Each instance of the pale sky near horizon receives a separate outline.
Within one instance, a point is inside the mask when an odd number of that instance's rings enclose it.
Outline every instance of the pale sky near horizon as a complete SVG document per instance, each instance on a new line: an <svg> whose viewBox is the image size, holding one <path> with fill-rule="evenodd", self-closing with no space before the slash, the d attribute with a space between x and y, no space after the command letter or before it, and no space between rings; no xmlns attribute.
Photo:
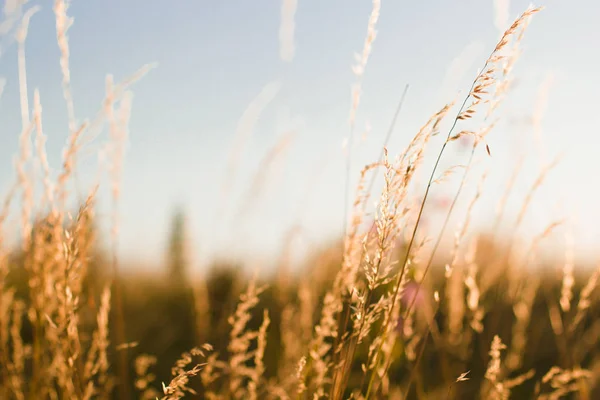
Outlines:
<svg viewBox="0 0 600 400"><path fill-rule="evenodd" d="M373 3L368 0L297 0L293 35L295 54L291 63L280 60L281 1L174 1L169 3L150 0L73 0L67 13L75 19L69 31L71 80L77 120L93 117L103 102L105 74L112 73L119 82L145 64L155 62L158 66L132 87L134 97L122 185L120 246L123 257L130 263L159 265L162 259L171 216L178 204L186 210L195 259L206 259L207 254L271 254L279 249L288 228L300 222L312 243L336 237L342 229L344 170L342 143L348 131L354 53L361 52ZM547 103L542 123L546 161L563 152L564 158L535 198L527 226L535 232L562 215L576 216L575 234L581 250L591 255L600 241L600 218L597 151L600 135L595 114L600 110L598 65L600 61L600 3L592 0L566 1L548 0L536 3L547 8L534 17L523 42L524 52L515 69L516 85L500 112L503 121L490 136L491 159L481 152L481 164L491 172L476 220L481 227L489 226L486 210L492 211L520 154L528 157L511 202L512 216L539 172L540 162L528 118L534 113L539 90L547 90ZM361 166L376 159L388 125L405 84L410 84L407 100L388 150L395 156L429 116L467 86L498 39L493 0L382 1L376 37L364 76L356 124L357 139L370 127L365 140L356 142L353 152L353 178ZM50 166L57 170L68 133L66 107L62 95L58 47L51 1L29 1L26 6L40 5L42 10L32 17L26 44L29 96L32 101L34 87L40 90ZM17 153L20 124L16 45L7 33L1 40L0 75L7 80L0 104L0 189L4 194L14 178L11 158ZM247 140L226 204L222 200L222 186L228 158L240 117L266 86L265 106ZM264 192L252 204L245 201L266 153L289 131L294 132L290 143L268 176ZM82 180L88 185L95 173L97 143L83 152ZM498 1L508 5L509 21L527 8L529 1ZM109 220L108 191L104 188L99 209L101 219ZM445 163L466 161L467 152L450 151ZM96 143L106 141L105 132Z"/></svg>

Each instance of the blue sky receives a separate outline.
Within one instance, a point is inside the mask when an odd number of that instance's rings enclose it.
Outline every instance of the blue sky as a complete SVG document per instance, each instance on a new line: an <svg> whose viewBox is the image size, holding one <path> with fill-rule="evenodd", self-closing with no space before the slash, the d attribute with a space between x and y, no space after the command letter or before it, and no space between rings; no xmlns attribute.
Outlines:
<svg viewBox="0 0 600 400"><path fill-rule="evenodd" d="M347 133L354 54L362 49L372 5L368 0L298 0L294 31L295 56L291 64L279 60L280 1L182 1L165 3L152 0L73 1L68 11L75 21L69 32L71 77L77 119L93 117L102 103L106 73L121 81L147 62L155 62L159 65L135 85L129 140L124 167L121 207L121 252L130 262L160 264L171 214L178 204L187 210L195 258L204 259L215 251L237 254L272 254L282 245L282 238L291 225L301 223L311 243L336 236L342 228L344 173L342 142ZM600 39L600 3L592 0L545 2L547 8L533 20L524 40L524 53L516 67L517 85L502 110L503 122L490 136L493 158L482 157L482 163L491 173L477 223L489 226L486 210L492 210L519 154L528 154L527 167L517 184L512 207L517 208L540 167L530 127L522 123L534 111L539 87L552 77L542 129L548 158L565 151L565 158L536 197L527 227L538 229L561 213L577 217L576 235L583 250L590 251L600 238L596 152L600 143L596 114L600 108L597 43ZM368 137L355 146L353 178L361 165L375 159L404 85L411 84L407 101L389 150L396 155L425 120L461 89L465 89L497 39L492 0L382 1L377 35L363 81L363 94L357 117L357 137L370 125ZM50 164L57 170L68 132L52 6L50 1L28 2L27 7L38 4L43 8L32 19L26 45L29 91L40 88ZM17 151L20 126L16 47L6 35L0 63L0 74L7 82L0 104L0 189L5 190L13 178L12 157ZM252 101L270 81L280 88L264 109L244 149L239 170L225 205L220 195L227 159L241 115ZM253 205L244 203L264 154L288 131L294 131L292 142L269 176L265 191ZM106 140L106 134L84 151L81 177L84 187L93 176L99 144ZM529 2L512 0L508 11L511 20L528 7ZM101 193L99 215L107 219L110 212L105 191ZM464 161L465 154L453 150L445 162ZM246 209L242 221L233 225L229 221Z"/></svg>

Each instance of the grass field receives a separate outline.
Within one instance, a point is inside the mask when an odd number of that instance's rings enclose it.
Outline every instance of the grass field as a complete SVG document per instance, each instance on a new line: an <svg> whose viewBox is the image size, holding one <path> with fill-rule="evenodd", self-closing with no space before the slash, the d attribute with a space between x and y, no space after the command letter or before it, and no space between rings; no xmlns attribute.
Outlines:
<svg viewBox="0 0 600 400"><path fill-rule="evenodd" d="M65 2L57 0L54 5L70 137L58 175L51 174L47 159L39 92L28 98L24 45L30 12L25 12L17 40L23 121L12 189L6 196L0 221L0 399L193 399L600 399L600 367L599 270L592 265L575 265L576 255L568 239L565 254L544 256L543 244L563 222L549 219L545 229L526 238L503 234L517 230L530 210L533 198L554 165L541 166L513 222L505 215L506 203L522 165L506 167L514 170L511 181L496 183L506 187L486 232L472 230L473 210L479 199L486 175L472 177L474 156L492 152L485 139L493 133L499 107L510 98L513 65L517 62L526 29L534 29L540 8L528 8L505 31L462 97L436 111L398 154L391 154L383 143L381 157L363 168L357 188L347 185L347 198L352 200L343 237L322 244L303 257L301 269L293 268L285 247L272 274L251 274L252 259L236 264L214 260L202 278L190 277L184 214L174 218L168 263L162 273L143 273L128 267L117 255L119 214L110 215L111 236L100 241L95 207L99 191L107 191L116 206L119 202L124 146L131 103L129 87L151 69L149 65L121 84L107 77L105 101L96 119L78 125L73 114L69 80L69 50ZM101 124L108 126L107 171L112 180L107 188L93 186L84 198L78 200L72 188L83 139ZM435 187L451 176L461 184L446 208L435 213L442 229L433 234L422 228ZM365 70L375 38L380 2L374 0L364 48L353 70L359 80ZM443 166L438 161L457 144L467 146L470 157L465 165ZM359 105L360 90L352 92L351 126ZM460 228L453 232L448 222L461 207ZM440 148L430 145L436 135L445 138ZM426 152L438 160L432 165L424 161ZM9 219L17 220L19 229L9 229ZM459 196L471 185L475 195ZM372 185L376 176L383 181L381 187ZM31 174L33 164L39 166L37 175ZM283 7L294 7L295 2L286 1ZM289 48L281 56L291 59Z"/></svg>

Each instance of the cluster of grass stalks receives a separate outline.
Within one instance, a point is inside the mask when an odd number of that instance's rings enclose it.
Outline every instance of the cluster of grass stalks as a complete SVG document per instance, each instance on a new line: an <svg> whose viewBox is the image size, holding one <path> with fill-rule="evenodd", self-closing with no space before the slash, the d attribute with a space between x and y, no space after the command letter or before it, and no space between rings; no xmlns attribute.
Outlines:
<svg viewBox="0 0 600 400"><path fill-rule="evenodd" d="M538 263L540 244L561 222L551 220L545 230L524 245L513 238L502 244L497 232L512 185L511 181L500 200L494 229L489 236L470 232L471 213L482 191L483 175L446 257L437 254L478 150L491 151L485 141L496 123L496 111L510 90L512 68L520 53L520 45L530 20L540 9L529 8L505 31L474 79L463 100L443 106L420 129L402 152L392 158L384 145L381 158L363 168L341 242L307 259L301 276L291 275L284 259L276 277L245 279L244 273L217 268L202 281L135 277L121 273L116 252L118 236L118 206L122 156L132 98L126 88L150 69L146 66L120 85L107 78L106 97L96 118L78 125L70 89L67 5L57 0L54 7L70 133L62 167L54 180L46 158L40 93L34 90L32 113L28 97L24 46L31 9L25 13L17 35L22 121L16 180L0 214L3 225L11 208L19 208L20 234L19 249L12 249L0 234L0 399L177 399L184 398L231 399L407 399L597 398L600 367L597 289L600 271L576 276L571 248L559 268L546 267L544 275L526 268ZM73 194L69 191L81 147L107 125L110 137L104 149L108 161L114 210L111 255L104 257L95 245L94 207L97 191L94 185L75 214L68 211ZM442 220L442 231L431 238L421 226L430 194L445 177L459 173L460 185ZM374 0L364 49L354 70L359 82L352 98L351 126L360 102L360 84L375 37L380 4ZM468 164L440 171L443 154L458 141L467 140L471 147ZM523 201L513 229L519 228L535 193L554 164L544 167ZM425 154L437 134L444 138L432 170L426 171ZM384 178L379 195L372 194L376 175ZM286 2L288 20L295 10L295 2ZM416 180L423 172L429 177L424 187ZM42 176L34 176L34 165L41 166ZM287 49L285 59L291 61L293 50Z"/></svg>

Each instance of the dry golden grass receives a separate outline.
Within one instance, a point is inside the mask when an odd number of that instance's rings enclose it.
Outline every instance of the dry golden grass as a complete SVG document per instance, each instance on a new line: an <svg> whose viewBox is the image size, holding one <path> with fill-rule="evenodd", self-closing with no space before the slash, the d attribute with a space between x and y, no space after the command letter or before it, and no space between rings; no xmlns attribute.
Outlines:
<svg viewBox="0 0 600 400"><path fill-rule="evenodd" d="M17 37L22 124L14 190L10 192L0 215L0 225L6 220L13 197L20 196L20 249L11 249L0 233L0 399L206 398L211 399L356 399L575 398L585 400L598 398L600 324L597 320L599 268L583 285L575 270L572 235L567 236L567 253L557 275L539 276L526 270L538 260L539 245L562 221L549 221L547 228L521 247L515 236L503 247L496 236L506 202L522 164L518 164L499 205L491 238L470 231L472 213L483 189L484 173L455 235L445 268L434 268L441 241L472 168L476 151L482 145L491 153L485 139L494 129L497 109L510 91L511 73L530 19L540 9L529 8L508 27L487 59L457 111L451 102L429 118L401 154L392 159L384 146L382 158L362 169L342 243L314 256L301 276L292 276L285 256L270 287L256 276L240 286L241 273L232 273L233 279L213 277L200 282L155 282L122 275L117 257L118 209L123 152L132 98L127 88L150 69L147 65L119 86L107 77L105 101L93 122L77 123L70 86L67 5L57 0L54 9L70 135L59 177L52 183L46 154L40 94L35 90L31 117L27 95L24 44L33 7L25 14ZM68 213L69 189L84 140L105 120L109 127L108 157L113 207L109 272L99 277L93 225L97 189L94 185L76 213ZM135 324L152 320L131 312L154 298L173 299L176 307L191 307L191 350L178 353L178 360L146 353L159 349L161 331L168 346L179 339L171 319L177 315L155 310L157 331L139 332ZM430 192L448 176L462 172L459 187L444 218L440 234L430 237L421 226ZM360 84L376 34L380 2L375 0L364 45L354 70L359 82L352 95L347 162L350 166L354 119L360 99ZM467 135L473 139L468 163L440 172L440 160L449 147ZM281 58L292 61L295 1L284 1ZM240 128L228 172L234 175L245 135L266 99L257 99ZM556 162L545 165L524 198L513 228L519 228L537 191ZM424 155L445 122L450 123L432 171L425 171ZM380 172L384 183L373 210L369 207L373 185L366 183ZM265 157L265 170L287 144L286 137ZM174 361L169 376L158 376L154 370ZM252 187L260 192L266 171L261 171ZM32 176L35 159L41 165L42 177ZM416 180L422 172L429 176L424 189ZM41 183L44 195L35 200L34 188ZM136 278L127 294L122 288Z"/></svg>

